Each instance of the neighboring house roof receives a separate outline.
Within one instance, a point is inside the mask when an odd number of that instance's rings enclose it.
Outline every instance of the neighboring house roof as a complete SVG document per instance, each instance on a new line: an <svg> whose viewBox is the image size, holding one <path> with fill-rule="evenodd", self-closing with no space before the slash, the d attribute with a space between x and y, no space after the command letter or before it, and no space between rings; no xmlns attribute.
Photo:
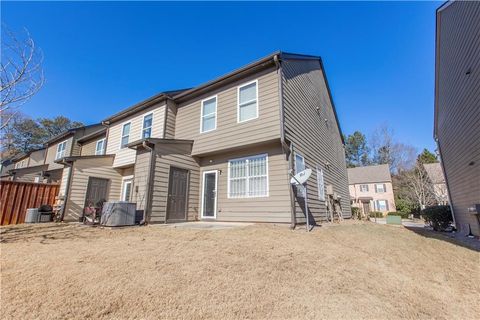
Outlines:
<svg viewBox="0 0 480 320"><path fill-rule="evenodd" d="M379 165L369 166L362 167L348 168L348 178L349 184L373 183L378 182L390 182L392 181L390 173L388 163L383 165Z"/></svg>
<svg viewBox="0 0 480 320"><path fill-rule="evenodd" d="M19 154L10 159L14 162L18 162L18 161L27 157L31 155L32 153L46 149L43 147L41 148L34 149L28 152L23 152Z"/></svg>
<svg viewBox="0 0 480 320"><path fill-rule="evenodd" d="M73 128L69 129L53 137L46 142L45 145L46 146L50 145L61 139L68 137L73 134L77 131L83 129L101 125L101 123L97 123L89 125Z"/></svg>
<svg viewBox="0 0 480 320"><path fill-rule="evenodd" d="M77 143L82 144L92 139L100 136L106 133L107 129L106 127L102 127L102 128L90 134L86 135L81 138L77 140Z"/></svg>
<svg viewBox="0 0 480 320"><path fill-rule="evenodd" d="M112 122L121 120L129 116L145 109L151 106L168 98L172 98L173 96L190 89L180 89L178 90L174 90L162 92L155 95L143 101L121 111L109 117L102 121L102 124L111 124Z"/></svg>
<svg viewBox="0 0 480 320"><path fill-rule="evenodd" d="M445 183L445 180L441 165L440 163L433 163L429 164L424 164L423 166L428 176L432 183L437 184Z"/></svg>

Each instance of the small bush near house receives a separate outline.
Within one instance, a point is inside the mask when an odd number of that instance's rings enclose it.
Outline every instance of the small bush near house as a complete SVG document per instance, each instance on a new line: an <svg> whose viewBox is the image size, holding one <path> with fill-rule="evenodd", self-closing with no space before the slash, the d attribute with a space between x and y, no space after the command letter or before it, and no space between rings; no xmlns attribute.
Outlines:
<svg viewBox="0 0 480 320"><path fill-rule="evenodd" d="M375 217L378 218L383 218L384 216L385 215L381 212L377 211L373 211L369 213L369 216L375 218Z"/></svg>
<svg viewBox="0 0 480 320"><path fill-rule="evenodd" d="M426 223L431 225L435 231L442 231L446 229L453 223L451 211L449 206L433 206L425 208L421 213Z"/></svg>
<svg viewBox="0 0 480 320"><path fill-rule="evenodd" d="M388 214L386 215L393 216L399 216L403 219L408 219L410 214L407 212L388 212Z"/></svg>
<svg viewBox="0 0 480 320"><path fill-rule="evenodd" d="M352 217L355 219L361 220L362 216L361 218L361 212L360 208L356 207L351 207Z"/></svg>

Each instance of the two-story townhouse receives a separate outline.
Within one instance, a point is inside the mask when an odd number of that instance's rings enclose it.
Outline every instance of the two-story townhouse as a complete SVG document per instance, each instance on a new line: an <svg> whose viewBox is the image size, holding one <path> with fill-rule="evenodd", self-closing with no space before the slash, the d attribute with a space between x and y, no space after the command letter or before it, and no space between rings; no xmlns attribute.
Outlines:
<svg viewBox="0 0 480 320"><path fill-rule="evenodd" d="M372 211L381 212L385 215L389 212L393 212L396 211L393 188L389 165L384 165L366 166L362 167L348 168L348 174L349 188L352 206L360 208L365 215Z"/></svg>
<svg viewBox="0 0 480 320"><path fill-rule="evenodd" d="M444 176L440 162L435 163L423 164L423 167L432 186L433 195L435 199L436 205L446 205L449 203L448 198L448 193L446 184Z"/></svg>
<svg viewBox="0 0 480 320"><path fill-rule="evenodd" d="M329 209L345 217L350 217L347 177L341 131L320 57L277 52L221 77L189 90L162 93L110 117L103 122L108 128L106 154L114 156L110 170L116 177L105 182L107 200L122 200L136 202L138 209L143 211L145 223L158 223L204 219L222 221L239 221L303 223L307 213L313 222L326 219ZM308 213L304 206L305 191L290 184L291 175L310 167L314 173L308 183ZM81 209L69 214L66 218L79 216ZM99 172L92 172L89 178L99 177ZM115 184L116 193L109 190Z"/></svg>
<svg viewBox="0 0 480 320"><path fill-rule="evenodd" d="M15 181L30 182L51 182L50 177L44 177L43 172L49 167L45 163L46 148L40 148L42 149L33 150L27 153L22 153L18 155L13 159L14 166L15 167L9 170L9 175L11 176L11 180Z"/></svg>

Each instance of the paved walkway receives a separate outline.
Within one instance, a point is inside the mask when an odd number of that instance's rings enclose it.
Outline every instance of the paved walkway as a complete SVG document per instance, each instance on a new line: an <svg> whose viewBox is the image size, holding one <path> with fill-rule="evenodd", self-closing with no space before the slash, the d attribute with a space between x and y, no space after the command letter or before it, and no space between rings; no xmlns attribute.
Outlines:
<svg viewBox="0 0 480 320"><path fill-rule="evenodd" d="M425 223L422 221L416 221L408 219L402 219L402 225L406 227L412 227L421 228L425 228ZM386 224L386 218L377 218L375 222L375 218L371 218L371 221L380 224Z"/></svg>
<svg viewBox="0 0 480 320"><path fill-rule="evenodd" d="M216 222L200 221L195 222L190 222L174 223L163 225L163 226L175 228L179 228L200 229L219 230L226 229L230 229L249 226L253 223L245 223L223 222Z"/></svg>

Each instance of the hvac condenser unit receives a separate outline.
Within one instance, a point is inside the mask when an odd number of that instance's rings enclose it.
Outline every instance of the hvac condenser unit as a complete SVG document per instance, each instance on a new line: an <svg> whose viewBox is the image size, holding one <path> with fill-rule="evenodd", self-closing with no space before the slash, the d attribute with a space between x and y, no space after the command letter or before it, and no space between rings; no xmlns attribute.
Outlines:
<svg viewBox="0 0 480 320"><path fill-rule="evenodd" d="M104 202L101 218L100 224L104 226L128 226L135 225L136 209L136 203L126 202L122 201Z"/></svg>

